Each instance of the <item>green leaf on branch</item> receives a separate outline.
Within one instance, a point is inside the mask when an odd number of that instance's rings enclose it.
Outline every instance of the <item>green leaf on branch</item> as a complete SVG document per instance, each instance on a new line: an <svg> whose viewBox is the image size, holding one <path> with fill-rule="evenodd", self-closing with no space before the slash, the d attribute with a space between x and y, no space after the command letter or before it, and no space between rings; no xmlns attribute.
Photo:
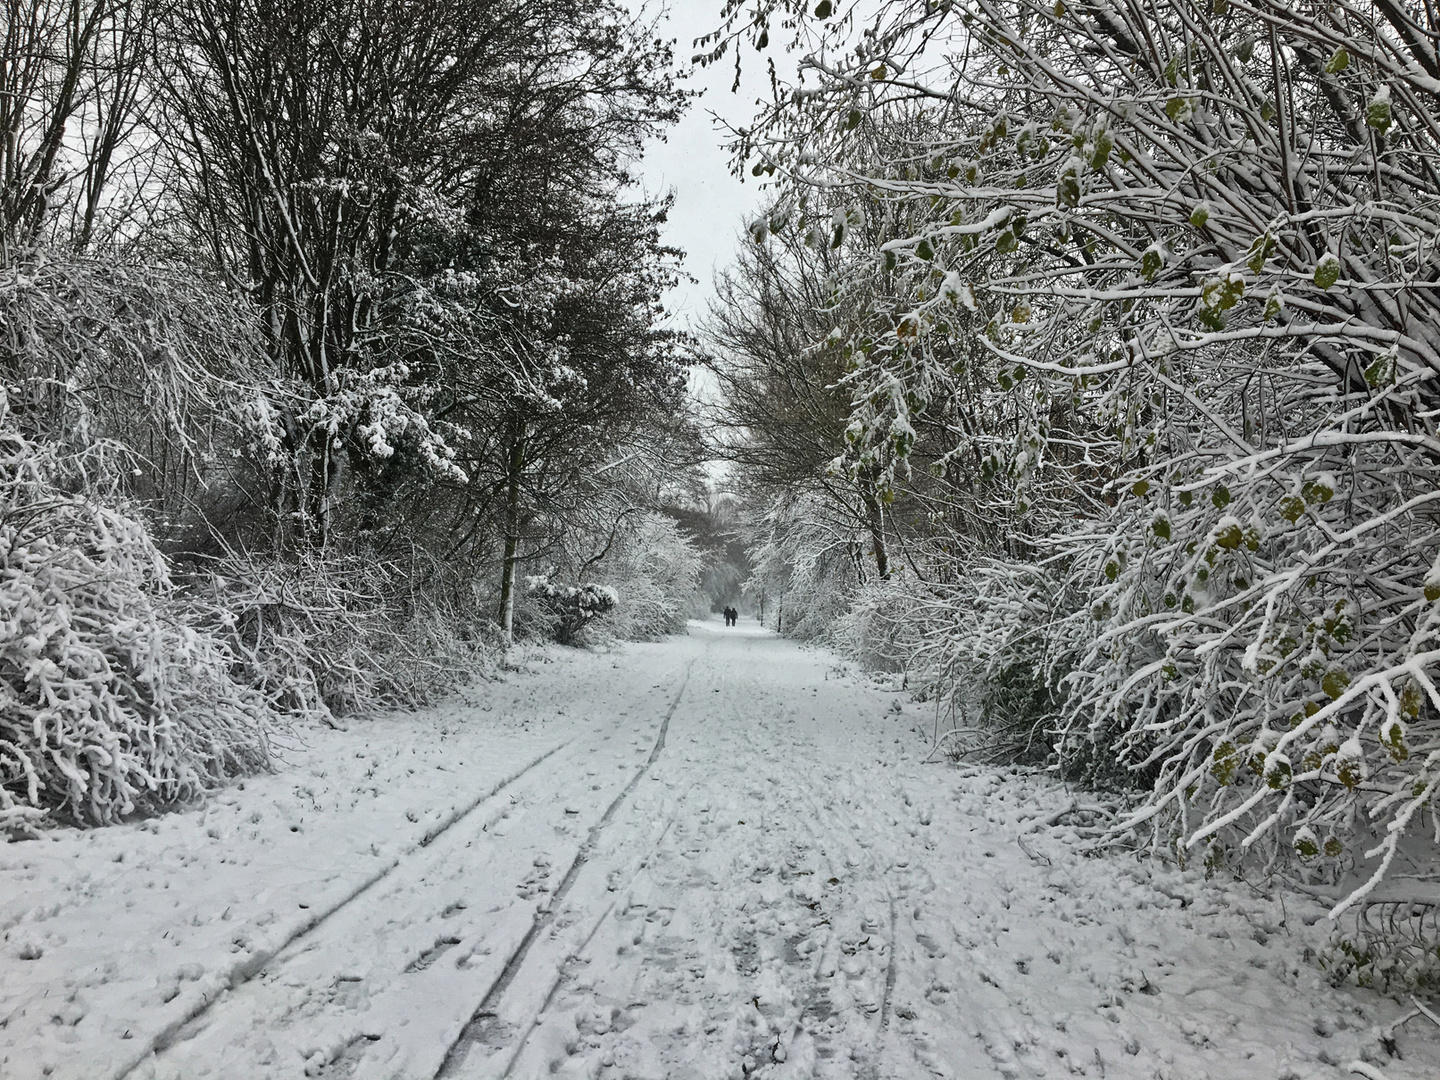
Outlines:
<svg viewBox="0 0 1440 1080"><path fill-rule="evenodd" d="M1208 278L1204 281L1201 288L1202 322L1206 322L1203 311L1219 314L1234 307L1243 296L1245 285L1243 277L1238 274L1229 274L1223 277Z"/></svg>
<svg viewBox="0 0 1440 1080"><path fill-rule="evenodd" d="M1264 264L1274 250L1275 244L1274 239L1268 233L1256 238L1252 243L1246 263L1247 267L1255 274L1260 274L1263 270Z"/></svg>
<svg viewBox="0 0 1440 1080"><path fill-rule="evenodd" d="M1308 504L1321 504L1328 503L1334 496L1335 486L1333 477L1326 474L1314 480L1306 482L1302 487L1301 493Z"/></svg>
<svg viewBox="0 0 1440 1080"><path fill-rule="evenodd" d="M1396 356L1393 351L1389 351L1376 357L1374 361L1364 370L1364 376L1368 385L1377 388L1394 384L1396 380Z"/></svg>
<svg viewBox="0 0 1440 1080"><path fill-rule="evenodd" d="M1382 136L1388 131L1393 119L1390 101L1390 92L1387 84L1379 89L1366 108L1366 125Z"/></svg>
<svg viewBox="0 0 1440 1080"><path fill-rule="evenodd" d="M1326 672L1321 681L1321 689L1333 700L1342 696L1350 682L1350 676L1345 669L1337 667Z"/></svg>
<svg viewBox="0 0 1440 1080"><path fill-rule="evenodd" d="M1342 45L1336 49L1324 66L1324 71L1329 74L1335 74L1348 69L1350 62L1350 57L1346 48Z"/></svg>
<svg viewBox="0 0 1440 1080"><path fill-rule="evenodd" d="M1056 190L1056 201L1059 206L1073 208L1077 206L1081 195L1079 180L1074 171L1066 171L1059 178Z"/></svg>
<svg viewBox="0 0 1440 1080"><path fill-rule="evenodd" d="M1163 267L1164 262L1163 253L1157 245L1151 245L1142 253L1141 266L1142 275L1146 281L1153 281Z"/></svg>
<svg viewBox="0 0 1440 1080"><path fill-rule="evenodd" d="M815 17L822 20L826 19L831 15L833 8L831 0L820 0L813 12Z"/></svg>
<svg viewBox="0 0 1440 1080"><path fill-rule="evenodd" d="M1180 122L1189 118L1193 110L1189 99L1185 97L1174 97L1167 101L1165 108L1165 112L1168 118L1175 122Z"/></svg>
<svg viewBox="0 0 1440 1080"><path fill-rule="evenodd" d="M1337 256L1332 252L1326 252L1317 263L1313 273L1313 281L1321 290L1329 290L1340 279L1341 265Z"/></svg>
<svg viewBox="0 0 1440 1080"><path fill-rule="evenodd" d="M1095 137L1094 151L1089 162L1092 168L1098 170L1105 166L1113 146L1112 138L1107 131L1102 131Z"/></svg>

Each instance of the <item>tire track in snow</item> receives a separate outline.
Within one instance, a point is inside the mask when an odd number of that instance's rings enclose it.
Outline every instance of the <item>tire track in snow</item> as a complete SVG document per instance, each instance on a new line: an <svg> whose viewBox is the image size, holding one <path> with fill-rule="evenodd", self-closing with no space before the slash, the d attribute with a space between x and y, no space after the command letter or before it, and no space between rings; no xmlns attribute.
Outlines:
<svg viewBox="0 0 1440 1080"><path fill-rule="evenodd" d="M277 956L348 908L412 857L430 846L435 840L468 817L481 806L514 784L541 764L571 744L571 739L549 749L498 782L444 819L408 848L390 859L330 905L316 910L307 918L298 922L277 942L248 957L215 978L215 986L184 1014L163 1027L142 1045L111 1074L114 1080L125 1080L149 1059L168 1048L185 1029L208 1012L225 991L245 984L262 972Z"/></svg>
<svg viewBox="0 0 1440 1080"><path fill-rule="evenodd" d="M836 797L835 784L870 808L874 779L810 762L815 745L792 728L794 713L815 710L808 696L771 691L765 682L733 684L736 657L717 676L731 675L722 710L706 710L704 742L680 762L667 757L656 772L685 785L674 812L686 837L643 871L650 884L644 906L678 912L680 928L634 952L622 947L618 960L605 960L617 943L632 944L628 933L612 933L586 958L586 946L570 952L581 968L599 961L566 996L556 993L570 975L563 971L547 997L560 1000L527 1027L513 1014L505 1018L524 1043L502 1075L499 1060L459 1071L466 1077L527 1080L556 1071L573 1077L611 1066L626 1076L740 1077L743 1059L766 1076L801 1076L823 1061L827 1078L854 1064L850 1077L873 1074L842 1056L853 1043L863 1046L868 1064L881 1036L874 1017L886 1009L880 986L895 950L879 936L886 922L887 868L872 851L891 835L860 806ZM833 1001L837 968L858 950L880 961L870 994ZM674 1033L676 1003L703 1015L678 1038ZM747 913L761 913L773 926L740 935ZM731 805L760 833L730 833ZM838 933L829 916L850 910L855 932ZM690 858L701 850L710 873L697 882ZM631 1019L593 1023L615 1003ZM654 1003L664 1020L644 1020L645 1003ZM879 956L863 948L872 932L882 944ZM638 1016L644 1035L623 1034ZM875 925L859 931L859 915L869 913ZM718 887L719 880L733 882L742 892ZM735 949L749 945L744 959ZM739 1020L752 1013L762 1021Z"/></svg>
<svg viewBox="0 0 1440 1080"><path fill-rule="evenodd" d="M604 924L614 912L616 905L613 901L606 906L579 944L569 951L567 962L560 964L543 1002L530 1024L526 1025L498 1080L510 1080L532 1037L544 1021L567 978L566 963L581 957L591 945ZM628 892L648 866L651 858L669 833L678 816L678 810L671 814L645 856L641 858L623 887L614 887L611 891Z"/></svg>
<svg viewBox="0 0 1440 1080"><path fill-rule="evenodd" d="M454 1075L475 1044L480 1041L482 1021L495 1013L496 1005L514 981L541 932L550 924L556 911L569 893L580 873L587 864L603 831L610 823L618 810L657 761L664 748L670 723L685 693L696 658L687 663L680 685L666 712L649 756L627 784L608 806L599 820L589 831L587 837L546 906L538 910L530 928L507 960L499 975L447 1051L435 1076L437 1080ZM591 937L604 919L603 914L591 932Z"/></svg>

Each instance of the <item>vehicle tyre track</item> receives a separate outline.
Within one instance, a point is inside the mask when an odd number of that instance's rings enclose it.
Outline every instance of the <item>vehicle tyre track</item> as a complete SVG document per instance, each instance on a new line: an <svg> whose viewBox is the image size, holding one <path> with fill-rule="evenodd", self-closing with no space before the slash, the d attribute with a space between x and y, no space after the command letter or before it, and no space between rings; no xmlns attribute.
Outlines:
<svg viewBox="0 0 1440 1080"><path fill-rule="evenodd" d="M685 693L696 660L692 659L686 666L680 685L668 708L649 756L591 829L548 903L537 912L530 928L507 960L501 972L447 1051L435 1076L437 1080L452 1076L479 1039L482 1022L488 1014L493 1014L500 999L513 982L542 931L549 925L594 851L601 834L659 757L664 748L670 723Z"/></svg>
<svg viewBox="0 0 1440 1080"><path fill-rule="evenodd" d="M383 881L408 859L427 848L444 833L460 823L477 809L569 745L574 740L568 740L551 748L496 783L428 831L419 840L388 860L329 906L317 909L287 932L280 941L252 955L215 977L213 986L194 1006L165 1026L147 1040L111 1074L114 1080L126 1080L144 1063L173 1044L178 1036L219 1001L224 991L236 988L255 978L280 954L342 912Z"/></svg>

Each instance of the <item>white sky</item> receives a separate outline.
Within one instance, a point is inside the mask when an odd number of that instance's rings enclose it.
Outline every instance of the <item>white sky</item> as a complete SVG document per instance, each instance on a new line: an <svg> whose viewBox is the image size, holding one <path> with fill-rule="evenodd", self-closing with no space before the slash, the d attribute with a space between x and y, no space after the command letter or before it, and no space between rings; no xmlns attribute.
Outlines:
<svg viewBox="0 0 1440 1080"><path fill-rule="evenodd" d="M717 113L736 126L747 125L754 113L756 99L769 94L764 56L747 48L740 91L731 94L734 71L733 50L718 65L694 70L686 86L704 91L664 142L651 142L637 171L648 194L659 194L672 189L677 197L667 228L667 241L687 251L685 267L698 283L683 283L666 297L677 326L691 325L703 318L712 290L713 273L730 262L739 237L763 200L758 182L747 175L745 184L731 174L721 132L715 129L711 113ZM723 0L670 0L668 17L660 26L661 37L676 39L675 56L684 69L695 52L691 41L716 28ZM773 44L768 52L779 64L788 56ZM641 0L629 0L633 9L641 9Z"/></svg>

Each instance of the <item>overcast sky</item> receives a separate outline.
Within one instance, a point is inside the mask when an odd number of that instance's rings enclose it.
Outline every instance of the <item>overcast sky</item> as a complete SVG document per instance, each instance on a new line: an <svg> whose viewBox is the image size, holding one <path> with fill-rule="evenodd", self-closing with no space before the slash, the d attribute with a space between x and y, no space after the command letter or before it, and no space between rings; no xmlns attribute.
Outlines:
<svg viewBox="0 0 1440 1080"><path fill-rule="evenodd" d="M711 295L714 271L730 262L739 235L757 211L762 197L755 179L748 177L744 184L730 173L728 156L721 145L723 136L715 127L711 113L717 113L735 125L745 125L755 113L755 99L768 94L763 62L753 51L745 57L744 78L739 93L730 93L734 75L733 53L716 66L695 70L686 85L703 92L665 141L650 144L638 171L647 192L656 195L672 189L677 197L668 228L668 241L688 252L685 267L698 283L684 283L666 299L678 326L702 318ZM690 42L717 27L723 0L671 0L668 16L660 29L663 37L676 39L675 55L685 68L695 51ZM782 50L771 49L778 63L786 56ZM632 0L632 8L641 8L640 0Z"/></svg>

